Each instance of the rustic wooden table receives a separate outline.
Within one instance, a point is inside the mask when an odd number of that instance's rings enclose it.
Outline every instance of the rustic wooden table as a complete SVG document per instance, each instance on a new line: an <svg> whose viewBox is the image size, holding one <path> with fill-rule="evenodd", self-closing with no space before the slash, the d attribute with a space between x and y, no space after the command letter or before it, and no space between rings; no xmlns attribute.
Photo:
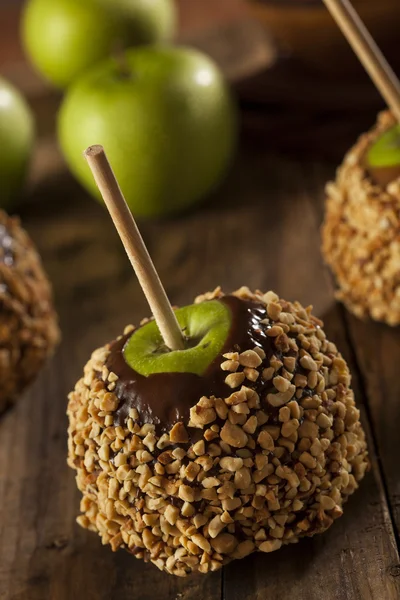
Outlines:
<svg viewBox="0 0 400 600"><path fill-rule="evenodd" d="M40 137L31 185L21 214L25 225L37 243L53 285L64 338L57 352L31 389L0 422L0 599L5 600L165 600L240 600L291 600L392 600L400 598L399 530L400 526L400 438L397 431L400 420L400 330L356 320L335 302L332 280L321 260L319 230L323 212L323 185L333 174L342 149L353 142L354 128L374 119L374 111L366 111L357 124L343 118L284 114L274 106L262 111L243 106L243 133L240 153L225 184L197 210L169 220L142 223L142 232L171 299L178 304L189 303L196 294L220 284L228 291L245 284L252 288L273 289L286 298L313 304L316 314L324 319L329 337L336 342L351 365L354 387L369 441L372 469L346 507L344 515L327 533L268 555L253 555L211 575L180 579L169 576L121 551L115 554L101 545L98 537L76 525L79 497L72 471L66 467L66 399L92 349L117 335L127 322L136 322L149 311L107 213L77 186L61 164L50 135L57 96L39 93L34 85L33 103L38 117ZM294 124L304 121L314 136L305 151L306 130L293 132ZM329 138L334 145L327 153L326 131L342 133ZM275 150L277 144L291 149L291 157Z"/></svg>

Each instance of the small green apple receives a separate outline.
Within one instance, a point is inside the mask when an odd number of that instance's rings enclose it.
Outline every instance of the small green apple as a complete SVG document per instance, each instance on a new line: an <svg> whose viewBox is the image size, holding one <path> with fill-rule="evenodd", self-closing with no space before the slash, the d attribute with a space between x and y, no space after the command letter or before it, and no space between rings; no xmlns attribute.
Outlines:
<svg viewBox="0 0 400 600"><path fill-rule="evenodd" d="M130 45L163 41L172 37L175 25L175 12L173 0L28 0L23 13L22 24L22 36L26 51L36 68L52 83L58 87L66 87L79 75L87 69L115 51Z"/></svg>
<svg viewBox="0 0 400 600"><path fill-rule="evenodd" d="M23 183L33 146L34 138L34 120L30 109L24 98L17 89L4 79L0 77L0 206L7 209Z"/></svg>
<svg viewBox="0 0 400 600"><path fill-rule="evenodd" d="M121 36L121 28L118 21L108 8L95 0L30 0L25 7L22 23L22 36L26 50L36 68L52 83L59 87L66 87L83 71L104 57L110 54L116 42Z"/></svg>
<svg viewBox="0 0 400 600"><path fill-rule="evenodd" d="M232 98L219 70L208 57L192 49L149 46L127 51L119 61L110 59L86 73L69 89L60 110L58 121L59 141L68 164L79 181L96 197L100 197L91 173L81 155L87 145L100 144L104 146L130 208L137 217L149 217L172 213L190 206L202 198L220 181L232 157L236 139L236 112Z"/></svg>
<svg viewBox="0 0 400 600"><path fill-rule="evenodd" d="M388 130L379 137L369 150L367 156L367 162L370 167L392 167L400 164L400 125L398 124Z"/></svg>
<svg viewBox="0 0 400 600"><path fill-rule="evenodd" d="M153 321L143 326L133 333L124 348L124 357L128 365L137 372L145 377L157 373L193 373L202 376L220 352L228 336L231 324L231 316L229 307L216 300L195 304L178 309L174 312L187 341L187 346L184 350L170 351L166 348L156 323Z"/></svg>

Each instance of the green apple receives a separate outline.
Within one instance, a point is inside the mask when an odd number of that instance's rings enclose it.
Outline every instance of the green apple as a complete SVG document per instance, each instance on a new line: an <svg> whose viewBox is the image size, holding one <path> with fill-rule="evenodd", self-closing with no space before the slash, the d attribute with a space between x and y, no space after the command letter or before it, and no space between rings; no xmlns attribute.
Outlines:
<svg viewBox="0 0 400 600"><path fill-rule="evenodd" d="M34 120L30 109L24 98L17 89L4 79L0 77L0 207L8 208L23 183L33 146L34 138Z"/></svg>
<svg viewBox="0 0 400 600"><path fill-rule="evenodd" d="M217 300L205 302L184 307L175 311L178 322L186 338L186 348L182 350L171 351L166 348L156 323L153 321L136 330L129 339L124 350L124 357L129 366L141 375L148 376L157 373L193 373L199 375L203 375L209 366L221 351L228 336L231 324L231 316L229 308Z"/></svg>
<svg viewBox="0 0 400 600"><path fill-rule="evenodd" d="M28 0L23 13L22 24L22 36L26 51L36 68L52 83L58 87L67 87L77 76L102 59L126 46L163 41L171 38L175 27L175 10L173 0Z"/></svg>
<svg viewBox="0 0 400 600"><path fill-rule="evenodd" d="M208 57L192 49L148 46L126 51L121 62L110 59L85 74L69 89L60 110L58 121L59 141L68 164L79 181L96 197L100 197L92 176L81 154L88 145L101 144L105 149L130 208L137 217L148 217L176 212L192 205L215 187L225 173L233 154L236 138L236 112L232 98L219 70Z"/></svg>
<svg viewBox="0 0 400 600"><path fill-rule="evenodd" d="M35 67L52 83L59 87L67 87L81 72L111 53L121 35L121 28L118 20L112 12L96 0L30 0L25 7L22 22L22 37L26 51Z"/></svg>
<svg viewBox="0 0 400 600"><path fill-rule="evenodd" d="M159 42L167 42L172 40L176 29L177 19L175 4L175 0L99 0L108 5L112 3L113 8L116 12L124 21L127 25L129 41L131 45L148 44Z"/></svg>
<svg viewBox="0 0 400 600"><path fill-rule="evenodd" d="M372 167L392 167L400 164L400 125L398 124L388 130L378 138L368 151L367 158L368 165Z"/></svg>

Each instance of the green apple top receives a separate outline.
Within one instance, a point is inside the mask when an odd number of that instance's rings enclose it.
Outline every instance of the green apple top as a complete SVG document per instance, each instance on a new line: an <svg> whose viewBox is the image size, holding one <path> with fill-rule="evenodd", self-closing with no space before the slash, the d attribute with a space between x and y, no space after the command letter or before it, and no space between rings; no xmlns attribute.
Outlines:
<svg viewBox="0 0 400 600"><path fill-rule="evenodd" d="M67 87L76 77L103 58L130 45L164 41L172 37L175 26L175 12L173 0L28 0L24 10L22 22L22 36L26 51L35 67L53 84L60 88Z"/></svg>
<svg viewBox="0 0 400 600"><path fill-rule="evenodd" d="M367 162L370 167L392 167L400 164L400 125L397 124L382 134L370 148L367 155Z"/></svg>
<svg viewBox="0 0 400 600"><path fill-rule="evenodd" d="M400 125L397 124L386 131L380 136L370 148L365 158L365 167L372 181L385 190L390 183L400 178Z"/></svg>
<svg viewBox="0 0 400 600"><path fill-rule="evenodd" d="M150 217L177 212L193 205L218 184L230 163L236 143L236 110L229 89L216 65L206 56L192 49L177 47L148 46L126 51L120 60L109 59L93 68L74 83L65 96L58 118L58 130L61 149L72 172L93 196L100 199L100 195L89 168L82 158L83 150L94 143L103 145L129 206L136 217Z"/></svg>
<svg viewBox="0 0 400 600"><path fill-rule="evenodd" d="M177 319L186 337L186 346L184 350L170 351L165 347L154 321L131 333L127 333L110 344L105 364L109 374L113 373L113 390L119 402L115 418L117 423L122 424L129 415L130 409L136 408L143 423L153 423L162 430L166 430L179 421L186 423L189 419L189 414L200 398L224 398L229 396L233 383L226 371L226 359L237 355L236 370L239 366L239 352L244 353L241 364L261 366L264 358L268 361L274 354L273 339L268 334L269 322L265 304L232 295L224 295L212 300L208 300L176 310ZM273 383L248 372L249 378L244 385L260 394L265 392ZM246 373L238 373L234 378L239 385L244 381ZM228 360L229 368L234 365L235 359Z"/></svg>
<svg viewBox="0 0 400 600"><path fill-rule="evenodd" d="M33 147L34 137L34 122L32 114L28 105L20 92L4 79L0 78L0 206L4 208L8 207L22 185Z"/></svg>
<svg viewBox="0 0 400 600"><path fill-rule="evenodd" d="M220 352L227 338L231 324L231 316L228 306L216 300L183 307L175 311L178 322L187 340L187 346L184 350L170 351L166 348L156 323L153 321L143 326L133 333L126 345L124 351L125 360L136 372L146 377L156 373L191 373L202 375Z"/></svg>

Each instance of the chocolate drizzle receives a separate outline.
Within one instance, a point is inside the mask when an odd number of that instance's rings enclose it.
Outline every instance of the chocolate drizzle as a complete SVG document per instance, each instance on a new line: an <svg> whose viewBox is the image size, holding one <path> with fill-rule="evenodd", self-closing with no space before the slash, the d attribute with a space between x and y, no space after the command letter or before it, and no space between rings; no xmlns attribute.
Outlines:
<svg viewBox="0 0 400 600"><path fill-rule="evenodd" d="M187 373L160 373L145 377L139 374L126 363L123 353L124 347L131 334L125 336L113 343L106 364L107 368L118 376L114 391L120 402L114 418L116 424L122 425L129 414L129 408L137 408L141 423L153 423L159 431L167 431L178 421L188 422L190 410L202 396L228 397L232 391L225 383L227 373L220 368L224 353L232 351L243 351L257 346L263 348L268 361L273 354L278 354L271 338L266 335L267 325L261 323L267 316L265 305L242 300L234 296L224 296L219 300L229 307L232 315L232 322L228 337L221 352L211 364L203 376ZM260 382L251 386L256 389L265 385L271 386L271 382Z"/></svg>
<svg viewBox="0 0 400 600"><path fill-rule="evenodd" d="M14 260L13 243L13 239L6 227L2 224L0 224L0 262L2 262L8 266L12 266Z"/></svg>

